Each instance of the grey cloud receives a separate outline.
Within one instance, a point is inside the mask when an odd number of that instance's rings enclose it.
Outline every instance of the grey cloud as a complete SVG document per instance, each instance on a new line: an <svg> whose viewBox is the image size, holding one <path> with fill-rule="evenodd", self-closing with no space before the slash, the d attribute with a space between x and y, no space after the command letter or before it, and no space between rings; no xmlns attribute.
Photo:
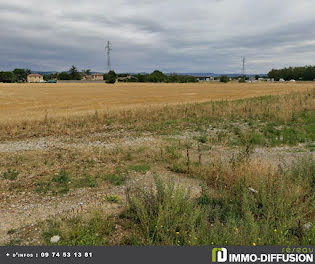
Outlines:
<svg viewBox="0 0 315 264"><path fill-rule="evenodd" d="M106 59L104 51L105 41L109 40L113 42L112 62L115 70L121 72L151 71L157 68L171 72L239 72L241 67L241 57L246 55L248 72L265 72L274 67L309 64L315 60L314 44L315 40L314 30L315 22L311 10L312 0L290 1L279 0L272 3L243 0L236 1L232 0L213 1L201 0L195 3L187 0L162 1L142 0L129 1L125 0L110 1L93 0L89 1L59 0L47 2L36 0L25 1L19 0L11 0L10 5L6 1L0 0L0 70L26 66L35 70L64 70L74 63L80 68L91 68L97 71L105 71Z"/></svg>

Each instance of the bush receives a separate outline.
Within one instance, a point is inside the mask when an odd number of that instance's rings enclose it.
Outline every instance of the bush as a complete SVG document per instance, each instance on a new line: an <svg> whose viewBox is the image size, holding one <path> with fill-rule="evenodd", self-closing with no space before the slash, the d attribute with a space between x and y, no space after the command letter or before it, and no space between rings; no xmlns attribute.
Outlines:
<svg viewBox="0 0 315 264"><path fill-rule="evenodd" d="M222 75L220 78L220 82L226 83L229 82L229 78L225 75Z"/></svg>
<svg viewBox="0 0 315 264"><path fill-rule="evenodd" d="M138 224L139 232L138 237L138 241L142 241L143 244L148 245L196 245L198 228L201 224L206 224L206 215L201 208L194 200L190 199L190 192L180 188L175 188L174 180L167 183L169 184L164 184L159 178L155 177L155 191L153 187L147 191L143 189L135 196L128 199L129 207L126 216Z"/></svg>
<svg viewBox="0 0 315 264"><path fill-rule="evenodd" d="M312 229L314 212L315 166L312 158L297 161L293 166L281 168L277 171L257 169L256 165L250 165L247 160L241 161L233 166L220 164L209 173L213 177L208 179L208 186L203 185L201 196L196 200L190 198L190 192L175 186L173 181L165 184L159 179L155 178L155 188L147 189L142 189L128 199L129 207L125 216L132 220L136 225L137 229L135 235L138 243L148 245L209 245L214 244L227 245L306 245L315 243L315 228ZM212 191L216 190L215 196ZM307 229L307 225L312 227Z"/></svg>
<svg viewBox="0 0 315 264"><path fill-rule="evenodd" d="M0 72L0 82L9 83L15 82L16 78L14 74L11 72Z"/></svg>
<svg viewBox="0 0 315 264"><path fill-rule="evenodd" d="M106 83L113 84L116 82L117 76L115 72L113 71L109 71L106 77Z"/></svg>
<svg viewBox="0 0 315 264"><path fill-rule="evenodd" d="M107 78L106 83L110 84L114 84L116 81L116 79L112 77L108 77L108 80Z"/></svg>

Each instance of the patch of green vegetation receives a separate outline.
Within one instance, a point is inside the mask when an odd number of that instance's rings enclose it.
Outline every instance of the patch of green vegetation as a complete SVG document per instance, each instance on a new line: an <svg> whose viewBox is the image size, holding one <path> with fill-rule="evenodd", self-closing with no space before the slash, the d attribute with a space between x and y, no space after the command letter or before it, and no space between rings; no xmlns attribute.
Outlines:
<svg viewBox="0 0 315 264"><path fill-rule="evenodd" d="M51 191L51 183L49 182L44 182L40 181L38 182L37 182L35 190L35 192L45 194Z"/></svg>
<svg viewBox="0 0 315 264"><path fill-rule="evenodd" d="M186 165L182 162L175 162L169 166L170 171L172 171L176 173L187 173L187 165Z"/></svg>
<svg viewBox="0 0 315 264"><path fill-rule="evenodd" d="M206 135L202 135L198 137L195 137L195 140L200 143L205 144L208 140Z"/></svg>
<svg viewBox="0 0 315 264"><path fill-rule="evenodd" d="M179 151L179 147L174 145L170 145L165 147L165 151L167 156L167 159L177 160L181 158L182 156L181 152Z"/></svg>
<svg viewBox="0 0 315 264"><path fill-rule="evenodd" d="M309 149L310 152L314 152L315 150L315 143L310 143L305 146L308 150Z"/></svg>
<svg viewBox="0 0 315 264"><path fill-rule="evenodd" d="M127 178L127 174L126 173L118 172L119 173L105 174L101 176L102 179L107 181L114 185L118 186L124 184Z"/></svg>
<svg viewBox="0 0 315 264"><path fill-rule="evenodd" d="M58 175L54 176L52 180L58 184L63 185L67 184L68 183L70 179L69 180L69 175L67 171L63 168L62 167L59 171Z"/></svg>
<svg viewBox="0 0 315 264"><path fill-rule="evenodd" d="M167 185L166 185L156 177L155 186L157 191L155 192L153 188L148 191L143 190L134 197L130 198L128 211L123 216L134 221L137 225L138 231L136 236L134 237L138 244L149 245L184 245L197 244L194 242L198 231L196 228L200 223L206 221L205 215L201 207L199 207L194 201L190 199L190 194L183 189L175 187L174 181L172 181Z"/></svg>
<svg viewBox="0 0 315 264"><path fill-rule="evenodd" d="M123 159L127 161L131 161L133 159L132 152L131 151L127 151L129 152L125 152L127 153L125 154Z"/></svg>
<svg viewBox="0 0 315 264"><path fill-rule="evenodd" d="M126 170L129 171L133 171L143 173L145 173L150 170L150 165L148 164L137 164L135 165L130 165L126 167Z"/></svg>
<svg viewBox="0 0 315 264"><path fill-rule="evenodd" d="M304 111L297 113L293 114L291 120L287 123L281 125L273 123L267 123L263 129L263 133L266 138L271 145L282 144L296 145L297 144L311 141L312 143L315 139L315 113L314 109L309 111Z"/></svg>
<svg viewBox="0 0 315 264"><path fill-rule="evenodd" d="M122 198L118 195L112 194L111 195L107 195L105 196L105 200L111 203L119 203L121 199Z"/></svg>
<svg viewBox="0 0 315 264"><path fill-rule="evenodd" d="M9 169L1 174L1 178L2 176L5 179L9 179L7 180L13 181L17 179L19 174L19 172L14 169L10 169L9 167Z"/></svg>
<svg viewBox="0 0 315 264"><path fill-rule="evenodd" d="M9 231L6 233L10 235L15 233L16 231L16 230L11 228L12 229L7 230Z"/></svg>
<svg viewBox="0 0 315 264"><path fill-rule="evenodd" d="M196 200L190 198L189 191L174 187L174 183L170 182L166 185L157 178L155 184L156 190L144 190L130 199L128 211L123 215L135 223L138 229L132 240L144 245L209 245L213 244L240 245L282 245L313 244L315 240L315 228L309 230L304 227L305 223L313 222L314 206L315 166L313 160L307 159L298 162L290 167L280 170L276 177L260 179L253 192L247 179L248 175L235 175L238 179L232 184L227 187L225 181L219 181L220 195L214 197L209 194L207 186L203 186L200 198ZM287 193L289 186L295 190Z"/></svg>
<svg viewBox="0 0 315 264"><path fill-rule="evenodd" d="M258 146L273 146L286 144L289 145L295 145L299 143L314 142L315 138L315 125L314 127L315 119L315 111L311 110L307 111L303 111L292 115L292 119L288 122L279 122L279 121L263 123L256 127L251 124L250 129L244 129L242 130L238 127L230 128L227 126L224 127L225 130L218 133L217 142L221 142L228 137L228 143L231 145L243 145L252 144ZM234 133L231 136L229 132Z"/></svg>
<svg viewBox="0 0 315 264"><path fill-rule="evenodd" d="M82 218L76 217L60 222L50 221L49 226L47 231L43 233L43 238L46 245L56 245L79 246L104 245L108 245L109 242L108 239L115 229L115 225L112 219L104 217L97 213L87 222L83 222ZM50 238L57 235L61 237L58 243L54 244L50 242Z"/></svg>
<svg viewBox="0 0 315 264"><path fill-rule="evenodd" d="M84 177L83 178L79 178L79 179L75 181L74 186L74 187L79 188L89 187L92 188L97 187L97 182L95 178L89 175L84 175Z"/></svg>
<svg viewBox="0 0 315 264"><path fill-rule="evenodd" d="M52 178L45 181L41 181L37 182L35 190L36 192L45 194L49 192L53 194L63 194L68 192L69 191L69 187L70 177L68 172L63 168L61 168L58 173L58 174L52 177Z"/></svg>

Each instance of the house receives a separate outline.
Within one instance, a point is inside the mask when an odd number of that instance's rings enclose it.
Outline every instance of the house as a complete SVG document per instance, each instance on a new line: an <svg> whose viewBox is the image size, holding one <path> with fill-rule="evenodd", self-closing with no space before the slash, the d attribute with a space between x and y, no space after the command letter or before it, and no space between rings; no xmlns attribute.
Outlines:
<svg viewBox="0 0 315 264"><path fill-rule="evenodd" d="M92 76L85 73L81 73L81 79L84 80L92 80Z"/></svg>
<svg viewBox="0 0 315 264"><path fill-rule="evenodd" d="M91 80L104 80L104 75L100 73L96 73L91 75Z"/></svg>
<svg viewBox="0 0 315 264"><path fill-rule="evenodd" d="M210 81L214 81L214 77L212 76L199 76L195 78L200 82Z"/></svg>
<svg viewBox="0 0 315 264"><path fill-rule="evenodd" d="M126 81L132 78L132 76L130 75L126 75L128 76L122 76L117 78L118 81Z"/></svg>
<svg viewBox="0 0 315 264"><path fill-rule="evenodd" d="M44 82L43 75L37 74L31 74L27 75L27 82L30 83L37 83Z"/></svg>
<svg viewBox="0 0 315 264"><path fill-rule="evenodd" d="M261 82L274 82L274 79L272 78L258 78L258 81Z"/></svg>

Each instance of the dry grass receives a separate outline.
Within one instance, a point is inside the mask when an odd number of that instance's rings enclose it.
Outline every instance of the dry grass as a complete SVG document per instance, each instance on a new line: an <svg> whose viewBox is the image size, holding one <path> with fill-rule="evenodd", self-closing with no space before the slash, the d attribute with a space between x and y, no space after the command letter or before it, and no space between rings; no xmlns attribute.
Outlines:
<svg viewBox="0 0 315 264"><path fill-rule="evenodd" d="M148 190L156 173L165 179L172 175L179 186L192 188L192 198L199 197L198 202L194 199L172 204L173 208L180 204L184 205L184 214L178 214L167 204L162 204L167 210L161 212L162 219L176 219L171 224L183 221L181 225L168 227L172 232L156 230L156 214L151 218L153 225L145 226L149 230L148 234L163 234L166 238L156 239L146 235L131 237L138 222L125 218L112 220L118 230L109 230L107 241L94 240L95 235L107 230L103 218L69 225L64 229L44 229L47 239L56 234L61 234L61 244L77 244L66 236L72 234L73 228L85 245L106 243L115 237L115 243L128 244L175 244L192 245L186 227L192 226L191 236L196 236L195 245L224 244L311 244L315 237L303 230L303 225L314 220L312 173L314 169L313 154L305 147L270 149L264 146L263 151L255 152L251 141L237 142L229 145L225 138L238 138L242 135L265 135L260 130L272 122L277 129L300 133L305 139L304 143L313 144L312 134L315 91L312 84L234 84L122 84L110 86L105 84L93 84L90 91L86 86L45 84L33 85L0 85L0 144L13 146L29 143L33 146L29 151L0 152L0 211L4 212L0 226L0 243L11 239L10 244L15 244L22 236L21 244L42 244L39 235L43 229L40 225L41 221L58 216L84 215L94 208L100 208L107 214L119 214L126 200L116 204L104 197L128 197L123 190L131 188L130 194L137 193L140 186ZM208 214L198 214L204 219L211 219L202 226L188 224L186 212L193 217L202 209ZM283 166L287 162L290 166L299 157L311 156L294 168ZM45 141L47 148L37 149L37 143ZM54 112L45 117L46 107L51 107ZM39 230L30 235L29 228L34 229L33 223ZM98 109L96 102L109 102ZM71 102L71 108L65 112L61 111ZM249 192L248 186L254 188L258 193ZM198 91L197 95L189 95L189 91ZM13 141L22 138L32 138L32 140ZM126 239L119 236L117 232L126 234ZM221 100L254 97L250 99L232 100ZM194 101L211 101L200 103L190 103ZM201 193L200 182L204 182ZM24 113L19 118L18 111ZM180 231L181 241L177 240ZM292 145L303 141L297 140ZM268 94L276 95L259 97ZM39 137L52 136L44 139Z"/></svg>
<svg viewBox="0 0 315 264"><path fill-rule="evenodd" d="M295 114L301 111L315 109L314 98L315 89L308 89L308 86L298 89L299 91L295 92L296 86L287 86L292 88L290 93L276 96L255 97L255 98L243 100L221 100L214 102L197 103L175 104L160 104L156 105L144 104L138 107L133 106L121 108L108 108L101 111L84 112L79 115L75 115L75 112L59 117L48 115L43 116L38 120L29 120L21 115L20 120L10 121L4 118L0 122L0 140L23 138L30 138L53 135L55 136L66 135L77 137L92 133L116 131L118 129L126 129L141 132L147 131L153 133L172 133L172 130L180 130L197 124L201 125L206 122L222 119L253 119L257 120L286 122L292 119ZM242 89L246 90L246 86L235 84L235 87L243 87ZM280 93L289 92L281 89L276 92ZM261 93L265 90L261 86ZM253 90L255 86L250 86ZM244 93L244 97L249 96ZM207 83L204 87L208 87ZM234 87L233 83L230 87ZM224 89L223 85L220 89ZM27 110L19 110L23 112Z"/></svg>
<svg viewBox="0 0 315 264"><path fill-rule="evenodd" d="M92 84L6 84L0 83L0 122L16 122L30 120L42 120L46 117L50 118L61 117L66 117L85 114L103 110L109 110L125 108L133 109L139 107L166 104L200 102L216 100L231 100L268 95L282 94L297 91L303 91L311 89L315 87L314 83L292 84L265 84L263 83L251 84L227 83L229 84L213 83L179 84L118 83L113 85L98 83Z"/></svg>

